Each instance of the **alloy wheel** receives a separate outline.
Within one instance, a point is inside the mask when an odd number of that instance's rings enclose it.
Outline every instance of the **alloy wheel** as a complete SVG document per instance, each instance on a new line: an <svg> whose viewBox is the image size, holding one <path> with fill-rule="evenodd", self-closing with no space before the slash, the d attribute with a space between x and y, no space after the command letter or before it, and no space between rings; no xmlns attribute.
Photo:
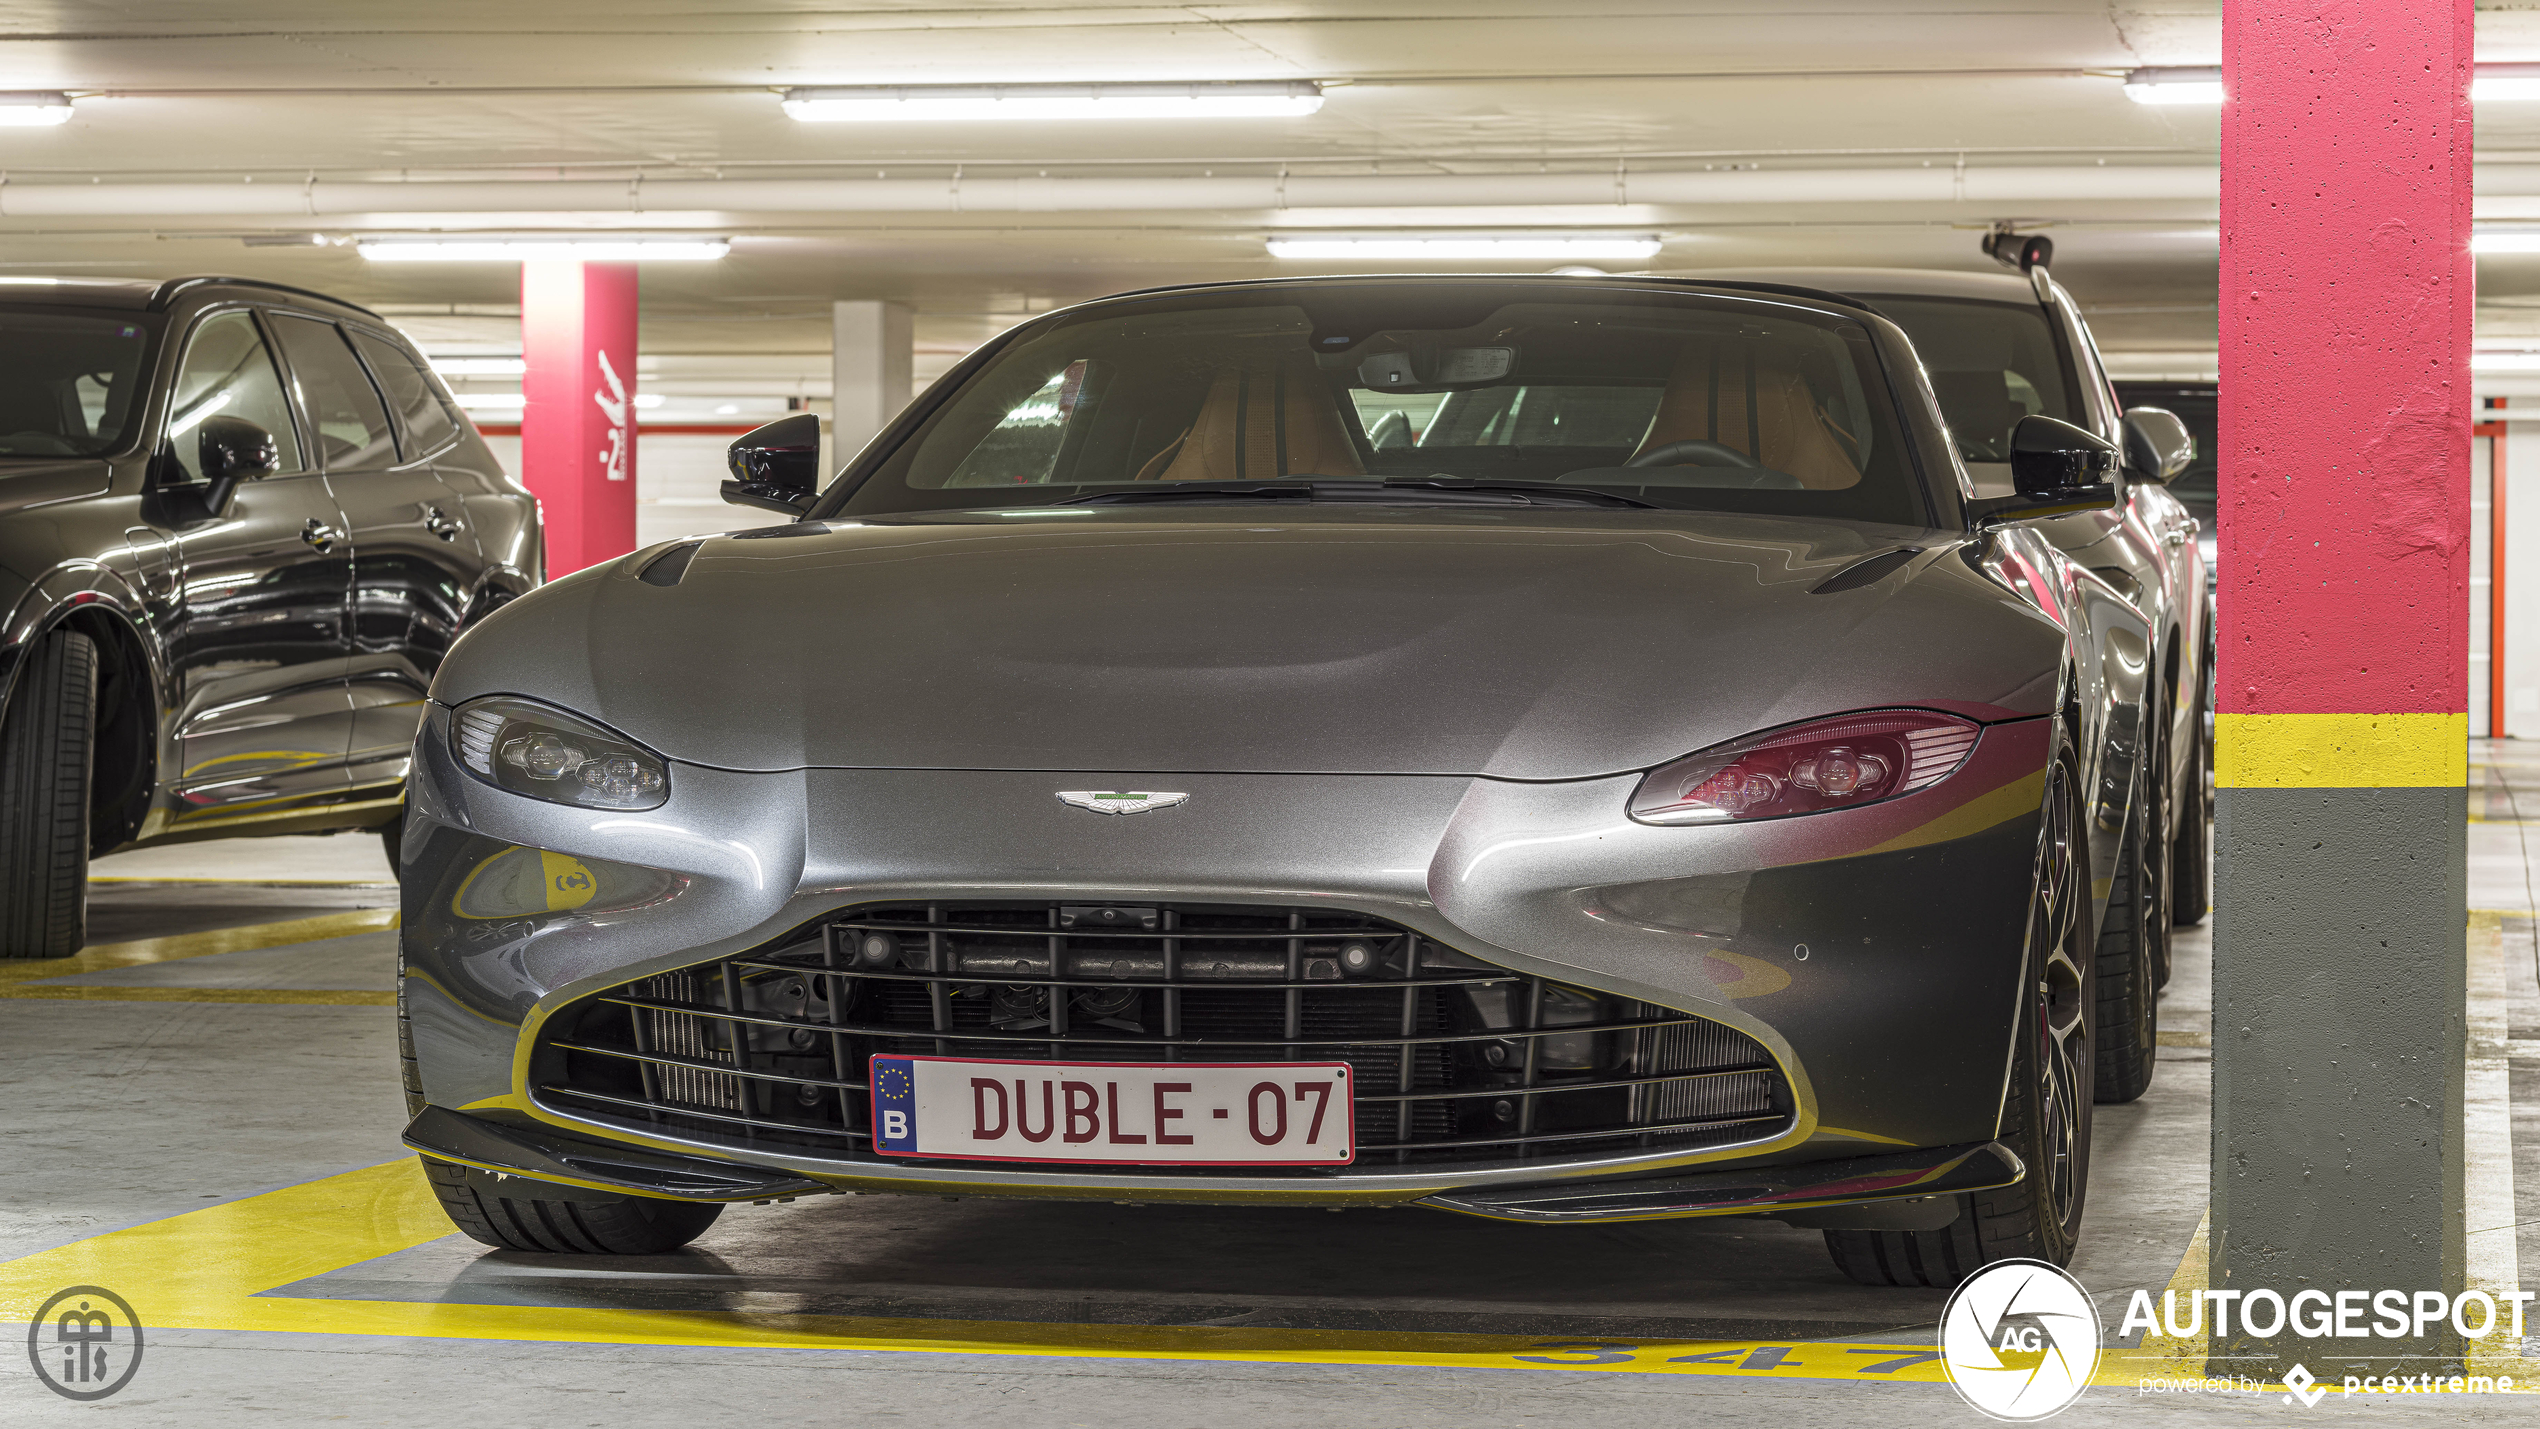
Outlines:
<svg viewBox="0 0 2540 1429"><path fill-rule="evenodd" d="M2082 921L2083 879L2069 766L2060 760L2051 768L2036 862L2029 939L2037 974L2033 1023L2038 1041L2032 1069L2039 1082L2037 1100L2048 1165L2037 1168L2052 1223L2069 1228L2078 1218L2083 1160L2084 1104L2094 1094L2086 1013L2088 985L2083 973Z"/></svg>

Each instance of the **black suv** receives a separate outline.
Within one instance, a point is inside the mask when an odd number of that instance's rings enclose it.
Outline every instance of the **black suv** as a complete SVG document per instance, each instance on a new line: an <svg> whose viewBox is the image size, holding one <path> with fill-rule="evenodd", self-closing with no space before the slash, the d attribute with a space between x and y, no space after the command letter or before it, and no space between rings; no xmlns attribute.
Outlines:
<svg viewBox="0 0 2540 1429"><path fill-rule="evenodd" d="M501 468L416 350L373 312L312 293L231 277L149 281L0 279L0 957L63 957L82 947L87 860L117 849L217 837L379 828L394 858L407 761L429 683L452 639L473 620L538 583L542 563L535 500Z"/></svg>

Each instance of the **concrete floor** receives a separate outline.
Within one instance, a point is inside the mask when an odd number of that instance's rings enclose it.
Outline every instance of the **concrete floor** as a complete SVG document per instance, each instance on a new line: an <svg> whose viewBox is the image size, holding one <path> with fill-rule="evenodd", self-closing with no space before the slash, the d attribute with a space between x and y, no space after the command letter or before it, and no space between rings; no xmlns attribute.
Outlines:
<svg viewBox="0 0 2540 1429"><path fill-rule="evenodd" d="M100 861L94 948L74 965L0 971L0 1424L36 1425L102 1412L130 1425L328 1422L439 1425L481 1414L562 1426L821 1419L935 1424L1397 1426L1520 1420L1805 1425L1977 1420L1914 1354L1930 1347L1943 1293L1863 1290L1836 1273L1817 1234L1763 1222L1655 1222L1604 1228L1529 1228L1421 1211L1259 1211L859 1197L733 1209L690 1251L598 1267L575 1258L492 1254L447 1230L400 1149L392 1006L394 892L374 838L348 836L199 845ZM2539 984L2534 981L2532 865L2520 805L2540 819L2540 762L2504 750L2472 771L2473 964L2486 974L2488 1023L2473 996L2473 1119L2510 1143L2473 1156L2472 1256L2505 1281L2539 1246L2540 1120ZM2181 1273L2206 1202L2210 952L2202 928L2182 934L2162 1011L2162 1071L2140 1103L2099 1108L2085 1243L2072 1268L2114 1328L2133 1289L2159 1291ZM75 1282L118 1290L151 1326L145 1367L124 1392L96 1406L60 1401L36 1383L5 1321ZM2142 1395L2135 1382L2196 1347L2119 1345L2065 1421L2300 1414L2274 1395ZM2540 1424L2540 1397L2357 1399L2394 1418Z"/></svg>

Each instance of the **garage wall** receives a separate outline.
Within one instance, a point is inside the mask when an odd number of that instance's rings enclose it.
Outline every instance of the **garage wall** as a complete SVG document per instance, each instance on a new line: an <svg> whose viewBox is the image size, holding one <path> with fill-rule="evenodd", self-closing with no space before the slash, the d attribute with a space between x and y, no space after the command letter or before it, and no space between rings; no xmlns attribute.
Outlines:
<svg viewBox="0 0 2540 1429"><path fill-rule="evenodd" d="M2506 468L2506 625L2504 647L2506 682L2506 734L2519 738L2540 738L2540 425L2514 421L2505 440ZM2473 687L2472 705L2484 708L2484 689ZM2479 732L2483 716L2474 712L2472 731ZM2484 599L2486 586L2473 586L2474 598ZM2473 679L2484 678L2485 670L2472 666Z"/></svg>
<svg viewBox="0 0 2540 1429"><path fill-rule="evenodd" d="M686 536L768 525L781 520L776 514L733 506L719 499L728 435L646 435L639 432L636 451L637 541L639 547ZM507 471L517 475L520 469L520 439L513 435L487 435L484 440Z"/></svg>

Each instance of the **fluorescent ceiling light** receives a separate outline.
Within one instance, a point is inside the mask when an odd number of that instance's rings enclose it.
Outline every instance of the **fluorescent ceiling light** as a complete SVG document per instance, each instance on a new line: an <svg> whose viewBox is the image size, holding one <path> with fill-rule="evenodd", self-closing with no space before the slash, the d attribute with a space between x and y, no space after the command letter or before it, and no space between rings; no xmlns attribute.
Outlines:
<svg viewBox="0 0 2540 1429"><path fill-rule="evenodd" d="M2218 105L2225 100L2220 66L2208 67L2151 67L2134 69L2125 77L2124 92L2127 98L2141 104L2158 105Z"/></svg>
<svg viewBox="0 0 2540 1429"><path fill-rule="evenodd" d="M1324 103L1320 85L1312 81L1236 81L1228 82L884 86L801 88L787 91L782 106L793 119L811 122L854 121L858 122L1208 118L1215 117L1294 117L1314 114Z"/></svg>
<svg viewBox="0 0 2540 1429"><path fill-rule="evenodd" d="M456 393L455 398L460 408L471 411L519 411L524 409L526 404L525 393Z"/></svg>
<svg viewBox="0 0 2540 1429"><path fill-rule="evenodd" d="M2472 355L2471 366L2475 372L2540 372L2540 352L2479 352Z"/></svg>
<svg viewBox="0 0 2540 1429"><path fill-rule="evenodd" d="M510 262L559 259L593 261L709 260L722 258L730 249L728 240L541 240L385 240L361 242L358 246L363 257L381 261L445 261Z"/></svg>
<svg viewBox="0 0 2540 1429"><path fill-rule="evenodd" d="M0 126L30 127L60 125L68 122L73 112L71 98L64 93L19 91L15 92L0 92Z"/></svg>
<svg viewBox="0 0 2540 1429"><path fill-rule="evenodd" d="M524 358L504 357L440 357L429 359L433 369L446 377L517 376L527 372Z"/></svg>
<svg viewBox="0 0 2540 1429"><path fill-rule="evenodd" d="M1575 234L1537 234L1488 237L1333 236L1273 237L1266 242L1272 256L1284 259L1339 260L1472 260L1645 259L1659 252L1662 240L1652 235Z"/></svg>
<svg viewBox="0 0 2540 1429"><path fill-rule="evenodd" d="M641 393L631 399L634 406L639 409L649 410L661 407L666 399L659 393Z"/></svg>
<svg viewBox="0 0 2540 1429"><path fill-rule="evenodd" d="M2540 253L2540 230L2486 230L2474 229L2470 243L2472 253L2487 254Z"/></svg>
<svg viewBox="0 0 2540 1429"><path fill-rule="evenodd" d="M2540 100L2540 64L2524 63L2488 63L2476 65L2470 93L2474 101L2523 101Z"/></svg>
<svg viewBox="0 0 2540 1429"><path fill-rule="evenodd" d="M2225 99L2220 67L2146 67L2128 72L2124 86L2125 96L2139 103L2158 105L2220 105ZM2540 63L2485 63L2475 65L2469 96L2475 101L2540 101Z"/></svg>

